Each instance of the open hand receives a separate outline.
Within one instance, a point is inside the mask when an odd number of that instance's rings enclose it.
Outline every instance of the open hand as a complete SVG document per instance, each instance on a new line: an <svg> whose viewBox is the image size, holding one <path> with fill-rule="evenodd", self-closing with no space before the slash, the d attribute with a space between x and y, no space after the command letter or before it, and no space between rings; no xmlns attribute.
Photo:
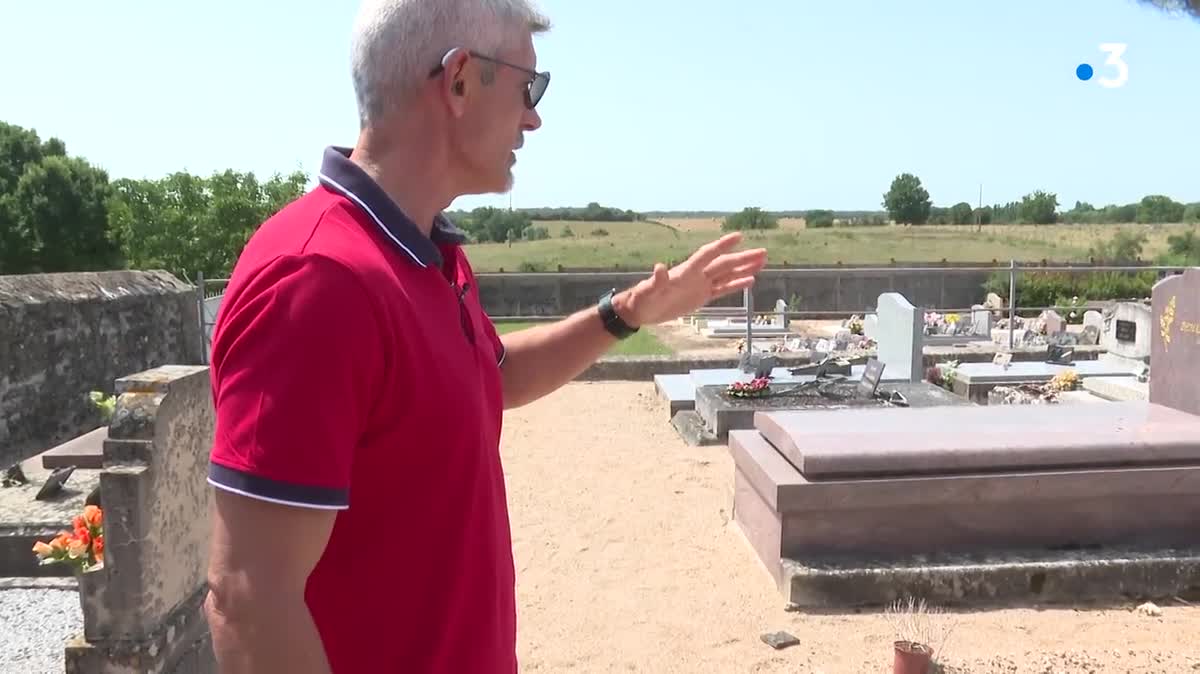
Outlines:
<svg viewBox="0 0 1200 674"><path fill-rule="evenodd" d="M685 261L669 270L663 263L656 264L650 277L614 297L614 309L627 324L636 327L661 323L688 314L718 298L753 286L756 274L765 266L767 257L765 248L730 253L742 240L742 234L736 231L704 245Z"/></svg>

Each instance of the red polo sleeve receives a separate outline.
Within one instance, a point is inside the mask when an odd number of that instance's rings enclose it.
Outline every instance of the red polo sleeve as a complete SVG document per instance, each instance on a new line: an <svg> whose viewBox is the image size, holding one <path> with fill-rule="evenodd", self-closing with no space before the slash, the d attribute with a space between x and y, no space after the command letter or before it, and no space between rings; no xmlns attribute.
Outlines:
<svg viewBox="0 0 1200 674"><path fill-rule="evenodd" d="M245 279L234 278L223 302L212 343L211 374L216 420L208 480L215 487L267 501L310 508L341 509L348 507L354 456L380 385L382 358L380 325L363 284L344 264L317 254L279 257Z"/></svg>

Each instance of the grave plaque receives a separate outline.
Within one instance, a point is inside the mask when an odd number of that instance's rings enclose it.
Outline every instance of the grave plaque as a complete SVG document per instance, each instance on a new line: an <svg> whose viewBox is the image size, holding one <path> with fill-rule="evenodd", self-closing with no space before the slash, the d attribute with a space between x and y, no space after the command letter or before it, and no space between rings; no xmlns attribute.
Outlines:
<svg viewBox="0 0 1200 674"><path fill-rule="evenodd" d="M1152 291L1153 321L1151 331L1152 350L1149 395L1149 402L1200 415L1200 369L1196 366L1200 361L1200 268L1189 268L1182 274L1171 276L1157 282Z"/></svg>
<svg viewBox="0 0 1200 674"><path fill-rule="evenodd" d="M1117 341L1129 343L1136 342L1137 330L1137 325L1134 321L1117 319L1115 322L1115 337Z"/></svg>
<svg viewBox="0 0 1200 674"><path fill-rule="evenodd" d="M858 396L869 398L874 396L880 383L885 366L882 362L876 359L871 359L867 363L862 377L858 385L857 392Z"/></svg>

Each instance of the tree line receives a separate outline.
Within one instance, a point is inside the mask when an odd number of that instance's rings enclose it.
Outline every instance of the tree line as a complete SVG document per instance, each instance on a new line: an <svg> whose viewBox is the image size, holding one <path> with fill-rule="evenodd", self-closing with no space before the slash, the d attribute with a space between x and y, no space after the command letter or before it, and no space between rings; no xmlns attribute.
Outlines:
<svg viewBox="0 0 1200 674"><path fill-rule="evenodd" d="M261 223L306 190L307 178L301 171L259 180L253 173L228 170L203 177L180 171L159 179L111 179L106 171L81 158L70 156L64 142L57 138L41 139L36 131L0 121L0 274L44 273L122 269L164 269L182 279L193 279L199 271L211 277L227 274L248 239Z"/></svg>

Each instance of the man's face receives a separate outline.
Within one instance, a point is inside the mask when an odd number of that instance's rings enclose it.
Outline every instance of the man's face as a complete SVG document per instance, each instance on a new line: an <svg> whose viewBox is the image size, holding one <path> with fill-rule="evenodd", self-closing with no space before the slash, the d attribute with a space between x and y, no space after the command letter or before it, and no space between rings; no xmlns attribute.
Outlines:
<svg viewBox="0 0 1200 674"><path fill-rule="evenodd" d="M495 54L483 54L517 67L510 66L480 58L471 58L464 73L465 93L461 117L456 122L453 149L461 167L464 193L507 192L512 186L516 151L523 145L525 132L535 130L541 126L541 120L537 112L526 107L526 93L534 76L531 72L536 68L536 56L531 36L527 34L518 47Z"/></svg>

